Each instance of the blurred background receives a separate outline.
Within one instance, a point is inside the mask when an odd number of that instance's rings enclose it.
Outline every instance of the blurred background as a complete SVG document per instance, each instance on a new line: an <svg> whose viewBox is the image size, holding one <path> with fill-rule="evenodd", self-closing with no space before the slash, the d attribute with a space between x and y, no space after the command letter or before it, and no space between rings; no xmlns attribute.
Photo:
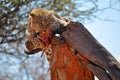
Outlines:
<svg viewBox="0 0 120 80"><path fill-rule="evenodd" d="M30 56L25 60L25 58L28 56L24 54L24 50L25 46L24 43L26 39L25 34L25 30L27 26L27 20L29 12L34 8L45 8L50 10L54 10L56 12L61 16L63 16L71 19L72 20L77 21L83 23L90 32L94 35L96 39L106 47L116 59L120 52L120 47L119 43L120 39L120 0L0 0L0 80L49 80L49 70L48 72L49 66L44 56L40 58L41 53L40 53Z"/></svg>

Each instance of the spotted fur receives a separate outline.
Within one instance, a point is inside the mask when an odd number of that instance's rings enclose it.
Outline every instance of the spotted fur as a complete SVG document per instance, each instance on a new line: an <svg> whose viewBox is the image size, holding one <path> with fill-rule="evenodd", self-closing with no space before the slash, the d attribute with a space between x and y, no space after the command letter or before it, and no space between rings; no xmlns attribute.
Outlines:
<svg viewBox="0 0 120 80"><path fill-rule="evenodd" d="M61 26L61 25L65 25L64 26L68 24L69 22L69 20L65 18L60 17L53 11L48 10L44 9L36 9L38 8L34 9L30 12L28 20L28 25L26 31L26 36L28 40L28 43L25 44L27 49L25 52L29 55L30 54L34 54L40 50L41 51L46 54L46 57L49 63L50 63L50 60L52 52L50 45L52 37L53 34L51 32L55 30ZM51 29L47 29L47 30L46 32L46 28L50 27L49 28ZM31 45L32 49L29 48Z"/></svg>

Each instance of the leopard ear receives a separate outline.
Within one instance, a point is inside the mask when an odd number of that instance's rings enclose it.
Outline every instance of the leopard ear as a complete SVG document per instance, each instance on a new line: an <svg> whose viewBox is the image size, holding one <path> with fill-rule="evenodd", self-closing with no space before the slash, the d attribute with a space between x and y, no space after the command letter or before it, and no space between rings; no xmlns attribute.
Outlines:
<svg viewBox="0 0 120 80"><path fill-rule="evenodd" d="M31 13L29 14L31 18L32 17L35 18L35 14Z"/></svg>
<svg viewBox="0 0 120 80"><path fill-rule="evenodd" d="M60 17L57 13L53 11L49 11L51 17L52 16L53 16L59 19L60 19Z"/></svg>

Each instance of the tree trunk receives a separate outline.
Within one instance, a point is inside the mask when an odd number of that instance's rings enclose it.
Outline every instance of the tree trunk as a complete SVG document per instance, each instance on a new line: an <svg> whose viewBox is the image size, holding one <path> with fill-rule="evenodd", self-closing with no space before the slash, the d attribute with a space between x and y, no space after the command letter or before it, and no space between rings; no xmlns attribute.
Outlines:
<svg viewBox="0 0 120 80"><path fill-rule="evenodd" d="M85 63L87 64L88 62L85 58L84 60L80 59L83 57L78 57L78 56L73 53L72 52L70 49L70 47L65 43L59 39L58 38L54 38L52 41L52 45L51 43L53 53L51 54L53 55L51 59L52 59L51 61L50 70L51 80L94 80L94 76L93 73L83 64ZM79 61L78 59L79 58Z"/></svg>
<svg viewBox="0 0 120 80"><path fill-rule="evenodd" d="M88 64L85 66L89 67L92 72L98 77L104 77L104 75L100 75L98 74L102 72L105 73L106 76L106 74L111 77L108 79L104 79L107 80L120 80L120 65L114 57L99 43L88 31L83 25L77 22L69 22L71 23L67 26L66 27L66 31L63 32L62 35L63 38L68 45L77 50L78 53L84 57L89 60L89 62L93 63L89 65ZM94 66L95 67L97 71L98 68L98 72L94 70L91 70Z"/></svg>

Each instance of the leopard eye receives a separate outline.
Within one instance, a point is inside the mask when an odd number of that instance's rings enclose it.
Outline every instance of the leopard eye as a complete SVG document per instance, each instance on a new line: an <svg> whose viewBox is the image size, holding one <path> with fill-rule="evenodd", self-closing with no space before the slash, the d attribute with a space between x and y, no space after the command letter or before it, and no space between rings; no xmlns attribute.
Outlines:
<svg viewBox="0 0 120 80"><path fill-rule="evenodd" d="M47 25L47 21L41 21L42 25Z"/></svg>
<svg viewBox="0 0 120 80"><path fill-rule="evenodd" d="M37 31L36 34L37 35L39 35L41 33Z"/></svg>
<svg viewBox="0 0 120 80"><path fill-rule="evenodd" d="M34 33L34 37L36 37L41 33L37 31L37 32Z"/></svg>
<svg viewBox="0 0 120 80"><path fill-rule="evenodd" d="M39 18L39 23L43 26L47 25L47 21Z"/></svg>

